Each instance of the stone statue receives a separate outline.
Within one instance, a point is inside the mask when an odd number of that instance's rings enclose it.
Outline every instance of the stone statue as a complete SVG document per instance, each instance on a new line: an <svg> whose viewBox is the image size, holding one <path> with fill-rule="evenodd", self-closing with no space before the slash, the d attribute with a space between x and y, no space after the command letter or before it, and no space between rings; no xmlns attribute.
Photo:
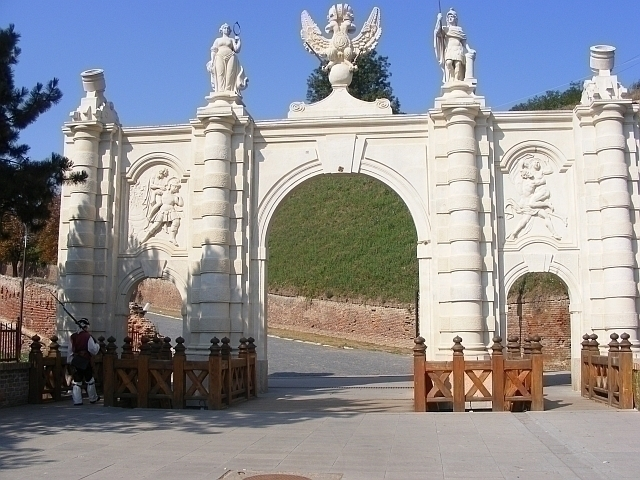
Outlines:
<svg viewBox="0 0 640 480"><path fill-rule="evenodd" d="M248 84L248 80L240 63L237 55L240 51L241 47L241 42L239 36L232 38L230 36L232 32L231 27L225 23L219 29L221 36L215 40L211 48L211 59L206 66L208 71L211 75L211 82L214 92L219 93L227 93L241 96L240 92L246 88Z"/></svg>
<svg viewBox="0 0 640 480"><path fill-rule="evenodd" d="M451 9L446 13L446 25L442 25L442 13L438 14L434 32L434 46L436 57L443 71L443 83L449 83L453 81L463 81L473 77L473 62L475 58L476 52L468 46L466 36L462 29L458 24L458 17L455 10Z"/></svg>
<svg viewBox="0 0 640 480"><path fill-rule="evenodd" d="M165 230L170 236L169 242L178 247L176 236L180 226L182 215L182 208L184 205L183 197L178 193L181 187L179 179L173 177L166 183L161 194L159 203L151 211L151 215L148 219L148 225L141 233L140 243L144 243L159 232L164 225Z"/></svg>
<svg viewBox="0 0 640 480"><path fill-rule="evenodd" d="M146 192L146 198L143 204L145 212L145 216L147 217L147 227L149 226L151 219L160 208L162 195L166 189L169 172L167 168L161 168L157 173L155 177L149 180Z"/></svg>
<svg viewBox="0 0 640 480"><path fill-rule="evenodd" d="M523 158L518 161L518 167L514 169L512 179L521 194L519 201L508 199L505 204L505 209L507 216L512 217L516 215L522 215L514 230L507 236L507 240L516 239L521 232L526 229L525 234L530 228L530 223L534 217L542 218L552 237L558 240L563 239L556 231L552 222L552 217L558 218L566 224L567 220L554 213L554 208L550 200L551 194L544 176L554 173L547 160L540 159L530 154L526 154Z"/></svg>
<svg viewBox="0 0 640 480"><path fill-rule="evenodd" d="M302 28L301 35L306 50L329 62L322 68L330 74L330 80L333 86L336 82L343 84L346 78L350 84L352 72L357 69L355 62L359 56L367 53L374 49L378 42L382 32L380 25L380 10L376 6L372 11L368 19L363 26L361 32L352 40L349 35L356 31L353 10L348 4L336 4L331 7L328 14L328 23L324 31L333 36L329 39L325 38L316 24L306 10L302 12L301 17ZM335 66L340 66L341 73L332 75Z"/></svg>

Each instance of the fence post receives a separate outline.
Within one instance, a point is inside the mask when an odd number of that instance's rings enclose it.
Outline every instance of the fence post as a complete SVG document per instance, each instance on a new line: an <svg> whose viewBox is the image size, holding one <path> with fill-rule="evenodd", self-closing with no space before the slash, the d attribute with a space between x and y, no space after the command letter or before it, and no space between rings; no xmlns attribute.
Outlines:
<svg viewBox="0 0 640 480"><path fill-rule="evenodd" d="M589 397L590 372L589 366L590 360L589 358L590 354L590 339L589 334L584 334L582 338L584 339L581 343L582 347L581 352L581 385L580 389L582 397Z"/></svg>
<svg viewBox="0 0 640 480"><path fill-rule="evenodd" d="M63 375L63 371L60 350L59 352L58 335L54 335L50 337L51 342L49 348L48 357L56 359L53 368L52 377L53 390L51 394L54 401L61 401L61 386Z"/></svg>
<svg viewBox="0 0 640 480"><path fill-rule="evenodd" d="M38 404L42 403L43 377L43 364L42 345L40 342L40 337L35 334L32 338L31 350L29 356L30 369L29 370L29 404Z"/></svg>
<svg viewBox="0 0 640 480"><path fill-rule="evenodd" d="M169 337L164 337L163 340L163 345L162 343L160 358L164 360L170 360L172 359L171 344L171 340L173 340Z"/></svg>
<svg viewBox="0 0 640 480"><path fill-rule="evenodd" d="M115 405L115 372L114 367L115 359L117 358L116 353L117 348L116 343L116 339L111 335L107 340L106 351L103 356L103 382L104 404L105 407L110 407Z"/></svg>
<svg viewBox="0 0 640 480"><path fill-rule="evenodd" d="M590 334L590 341L589 345L590 351L588 367L589 367L589 375L590 379L589 386L589 396L588 398L592 399L594 395L593 394L593 390L596 377L595 372L595 368L592 363L592 356L599 356L599 343L597 342L598 334Z"/></svg>
<svg viewBox="0 0 640 480"><path fill-rule="evenodd" d="M505 385L504 372L504 360L502 340L501 336L494 336L493 340L491 361L492 369L492 411L505 411L505 394L504 389Z"/></svg>
<svg viewBox="0 0 640 480"><path fill-rule="evenodd" d="M522 358L526 359L530 359L532 353L531 336L528 336L523 339L522 354Z"/></svg>
<svg viewBox="0 0 640 480"><path fill-rule="evenodd" d="M221 348L219 345L220 340L216 337L213 337L210 341L211 343L209 359L209 409L222 409L222 387Z"/></svg>
<svg viewBox="0 0 640 480"><path fill-rule="evenodd" d="M133 344L133 340L131 336L126 336L124 339L124 345L123 343L121 358L124 359L130 359L134 358Z"/></svg>
<svg viewBox="0 0 640 480"><path fill-rule="evenodd" d="M252 337L248 337L248 350L251 361L251 372L250 376L251 384L251 389L253 396L257 396L256 360L257 357L256 352L255 339Z"/></svg>
<svg viewBox="0 0 640 480"><path fill-rule="evenodd" d="M221 340L222 342L221 353L223 361L226 361L227 366L226 383L224 387L227 393L227 405L231 405L232 401L233 385L233 375L231 361L231 348L229 344L231 340L227 337L225 337Z"/></svg>
<svg viewBox="0 0 640 480"><path fill-rule="evenodd" d="M531 346L531 381L530 390L532 399L531 406L532 411L544 411L543 380L543 360L541 338L539 335L533 335L531 338L530 348Z"/></svg>
<svg viewBox="0 0 640 480"><path fill-rule="evenodd" d="M232 349L230 345L230 339L227 337L223 337L221 349L221 353L223 364L226 360L226 366L227 370L225 378L225 382L223 386L227 393L227 405L231 405L233 397L233 379L232 356ZM225 367L223 365L222 369Z"/></svg>
<svg viewBox="0 0 640 480"><path fill-rule="evenodd" d="M152 359L159 359L161 358L160 354L162 349L162 345L160 337L156 335L152 338L150 343L151 349L151 355L150 355Z"/></svg>
<svg viewBox="0 0 640 480"><path fill-rule="evenodd" d="M426 350L425 339L419 336L414 339L415 345L413 349L414 369L414 412L426 412L426 371L425 367L426 357Z"/></svg>
<svg viewBox="0 0 640 480"><path fill-rule="evenodd" d="M507 340L507 359L515 359L520 357L521 355L520 343L519 342L520 338L514 335L510 335Z"/></svg>
<svg viewBox="0 0 640 480"><path fill-rule="evenodd" d="M453 339L454 345L452 348L453 352L453 408L454 412L465 412L465 364L463 350L462 340L458 335Z"/></svg>
<svg viewBox="0 0 640 480"><path fill-rule="evenodd" d="M629 341L630 335L625 332L620 335L621 340L620 342L619 363L619 408L624 409L632 409L634 405L633 392L633 354L631 350L631 342Z"/></svg>
<svg viewBox="0 0 640 480"><path fill-rule="evenodd" d="M248 400L250 397L249 374L250 372L250 359L248 353L247 339L245 337L241 337L238 349L238 357L245 360L244 372L243 376L244 380L245 398Z"/></svg>
<svg viewBox="0 0 640 480"><path fill-rule="evenodd" d="M140 353L137 358L137 406L141 408L148 408L149 378L149 362L151 354L151 345L149 345L149 338L143 335L141 342Z"/></svg>
<svg viewBox="0 0 640 480"><path fill-rule="evenodd" d="M615 360L619 353L619 349L618 334L614 332L610 336L611 341L608 345L609 348L607 358L607 388L608 406L614 406L615 393L620 391L620 381L621 377L618 371L614 367Z"/></svg>
<svg viewBox="0 0 640 480"><path fill-rule="evenodd" d="M173 398L172 405L173 409L183 409L185 402L184 396L185 390L185 375L184 370L186 358L184 342L184 338L178 337L176 340L175 353L173 357Z"/></svg>

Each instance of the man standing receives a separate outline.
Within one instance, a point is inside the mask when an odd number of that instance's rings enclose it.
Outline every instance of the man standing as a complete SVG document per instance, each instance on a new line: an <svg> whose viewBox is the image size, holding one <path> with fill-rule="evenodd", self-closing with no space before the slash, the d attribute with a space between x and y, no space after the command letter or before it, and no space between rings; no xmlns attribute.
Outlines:
<svg viewBox="0 0 640 480"><path fill-rule="evenodd" d="M100 398L97 394L91 364L91 357L99 352L100 347L88 330L89 322L87 318L81 318L77 323L78 327L78 331L70 336L70 347L67 361L73 368L72 397L74 405L79 406L83 404L82 393L81 388L84 381L87 385L87 393L91 404L96 403Z"/></svg>

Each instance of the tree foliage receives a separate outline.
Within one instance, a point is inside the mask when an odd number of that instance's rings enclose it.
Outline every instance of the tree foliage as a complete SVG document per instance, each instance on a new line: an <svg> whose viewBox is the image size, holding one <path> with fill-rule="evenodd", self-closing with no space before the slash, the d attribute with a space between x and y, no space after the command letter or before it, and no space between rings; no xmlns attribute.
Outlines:
<svg viewBox="0 0 640 480"><path fill-rule="evenodd" d="M582 84L579 82L571 82L569 88L563 91L555 90L550 90L542 95L537 95L522 103L518 103L511 108L510 111L541 110L554 110L571 109L580 103L582 94Z"/></svg>
<svg viewBox="0 0 640 480"><path fill-rule="evenodd" d="M348 89L351 95L363 101L374 101L380 98L386 98L390 101L393 113L400 113L400 101L394 96L390 82L391 72L388 57L379 55L375 49L369 53L358 57L356 64L358 68L353 75L353 80ZM319 66L309 76L307 82L307 102L316 102L326 98L333 91L328 78L328 73Z"/></svg>
<svg viewBox="0 0 640 480"><path fill-rule="evenodd" d="M514 111L520 111L553 110L572 109L581 102L582 92L583 88L581 82L571 82L569 88L563 91L555 90L550 90L542 95L535 96L524 102L515 105L509 110ZM640 81L637 81L628 88L628 97L636 102L640 101Z"/></svg>
<svg viewBox="0 0 640 480"><path fill-rule="evenodd" d="M634 102L639 103L640 103L640 79L632 84L631 85L628 91L630 97Z"/></svg>
<svg viewBox="0 0 640 480"><path fill-rule="evenodd" d="M82 182L88 178L86 172L72 172L72 162L67 158L53 152L49 158L39 161L35 161L28 157L29 146L19 142L20 132L36 121L38 117L60 101L62 94L58 86L58 80L54 78L45 85L38 83L31 89L15 86L13 69L18 62L20 51L18 44L20 36L11 24L7 29L0 29L0 235L4 224L10 216L36 230L49 217L49 205L61 186L65 181Z"/></svg>

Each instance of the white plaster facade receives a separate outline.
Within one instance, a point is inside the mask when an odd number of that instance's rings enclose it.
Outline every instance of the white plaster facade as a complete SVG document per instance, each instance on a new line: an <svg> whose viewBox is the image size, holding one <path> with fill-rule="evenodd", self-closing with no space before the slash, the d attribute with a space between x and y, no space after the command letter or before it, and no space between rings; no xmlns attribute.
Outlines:
<svg viewBox="0 0 640 480"><path fill-rule="evenodd" d="M493 335L506 332L506 296L515 279L527 272L554 272L567 284L570 296L572 357L576 374L582 333L593 331L606 340L610 333L626 331L638 346L640 196L639 107L606 86L619 86L616 78L600 65L592 82L586 82L584 102L572 111L526 112L493 112L474 91L476 81L446 83L433 109L418 115L392 115L387 101L366 103L349 97L344 85L334 85L334 95L312 106L294 102L287 120L256 122L250 117L237 91L213 92L188 124L134 128L122 127L112 105L104 97L104 80L99 70L82 73L87 94L64 128L66 156L90 174L87 184L63 188L59 259L61 296L74 314L91 318L93 333L124 339L131 291L144 278L169 278L183 297L184 335L189 355L207 355L211 337L230 336L234 345L243 335L256 338L262 388L266 388L268 234L270 222L280 203L301 183L318 175L366 174L386 184L404 200L415 223L418 241L421 335L426 339L428 358L448 358L454 335L462 336L467 355L484 355ZM73 326L60 311L58 329L65 336Z"/></svg>

